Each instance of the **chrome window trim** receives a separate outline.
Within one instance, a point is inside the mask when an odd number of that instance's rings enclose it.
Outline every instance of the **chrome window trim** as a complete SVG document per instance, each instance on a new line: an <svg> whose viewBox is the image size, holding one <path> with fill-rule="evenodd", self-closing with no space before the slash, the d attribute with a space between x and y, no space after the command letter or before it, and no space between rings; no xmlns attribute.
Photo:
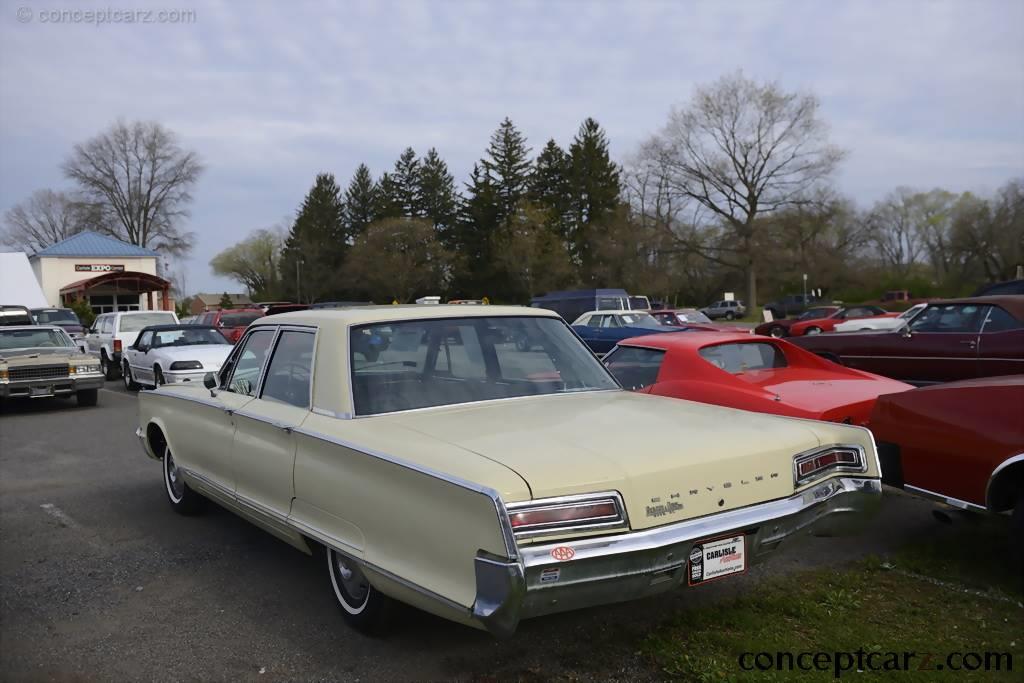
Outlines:
<svg viewBox="0 0 1024 683"><path fill-rule="evenodd" d="M601 360L564 319L556 315L495 315L491 316L480 316L421 318L375 321L371 323L348 324L345 329L345 338L347 350L346 368L348 383L348 398L351 411L351 419L360 419L419 411L440 409L449 407L474 405L484 403L548 396L567 395L609 391L623 391L619 382ZM513 318L550 319L561 323L584 347L589 354L595 359L602 370L615 386L614 388L581 391L570 394L549 394L500 398L432 406L364 415L359 415L355 408L354 389L354 369L352 361L351 334L356 327L379 326L407 322L452 321L482 319L487 318Z"/></svg>
<svg viewBox="0 0 1024 683"><path fill-rule="evenodd" d="M601 530L612 531L629 529L628 515L620 493L614 490L602 492L561 496L510 503L506 505L506 514L529 510L537 510L569 508L581 503L594 503L611 500L616 508L616 515L610 516L585 518L580 520L564 522L554 522L532 525L519 530L512 527L513 536L518 539L531 539L554 535L564 535L568 533Z"/></svg>
<svg viewBox="0 0 1024 683"><path fill-rule="evenodd" d="M518 556L518 549L505 506L500 495L496 490L407 460L336 437L300 426L293 429L294 433L335 445L423 474L488 497L492 500L498 519L509 560L515 560Z"/></svg>
<svg viewBox="0 0 1024 683"><path fill-rule="evenodd" d="M1000 472L1012 465L1020 462L1024 462L1024 453L1021 453L1008 458L999 464L993 471L986 484L985 495L986 506L990 504L990 494L992 483Z"/></svg>
<svg viewBox="0 0 1024 683"><path fill-rule="evenodd" d="M304 334L312 334L314 338L310 367L310 382L309 393L306 406L291 406L302 410L311 411L313 403L313 388L315 373L316 358L319 334L319 328L314 326L280 325L277 330L272 347L267 359L266 365L261 374L260 390L255 398L263 400L266 376L269 372L269 368L278 350L281 338L286 332L292 332ZM263 327L269 327L269 325L264 325Z"/></svg>
<svg viewBox="0 0 1024 683"><path fill-rule="evenodd" d="M862 446L855 444L831 444L820 446L794 455L792 465L794 486L799 487L816 481L820 479L842 473L855 474L865 474L868 468L865 450ZM799 463L822 454L836 450L848 450L855 451L860 462L860 466L834 465L805 477L799 476Z"/></svg>

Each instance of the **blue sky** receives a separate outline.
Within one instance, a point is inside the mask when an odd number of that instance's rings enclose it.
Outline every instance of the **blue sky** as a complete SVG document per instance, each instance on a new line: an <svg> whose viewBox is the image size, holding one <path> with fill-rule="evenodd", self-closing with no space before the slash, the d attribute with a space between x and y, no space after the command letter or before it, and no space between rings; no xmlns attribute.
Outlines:
<svg viewBox="0 0 1024 683"><path fill-rule="evenodd" d="M117 118L158 120L178 133L184 145L199 152L208 168L198 187L188 228L198 234L197 247L183 268L189 292L240 288L211 274L208 259L254 229L272 225L293 214L318 171L331 171L343 186L361 161L377 174L388 169L406 145L421 153L435 145L462 182L502 117L511 116L537 151L549 137L566 145L585 116L593 116L607 129L615 158L623 161L643 139L662 126L671 107L685 103L696 86L738 69L755 78L777 80L787 89L817 92L834 141L851 152L836 180L840 190L866 206L897 185L988 193L1013 176L1024 175L1024 3L1019 0L774 2L752 1L603 2L583 0L532 2L228 2L113 0L103 3L9 0L0 5L0 213L41 187L67 188L58 167L74 143L98 133ZM57 23L40 21L45 12L86 8L129 10L192 10L191 23Z"/></svg>

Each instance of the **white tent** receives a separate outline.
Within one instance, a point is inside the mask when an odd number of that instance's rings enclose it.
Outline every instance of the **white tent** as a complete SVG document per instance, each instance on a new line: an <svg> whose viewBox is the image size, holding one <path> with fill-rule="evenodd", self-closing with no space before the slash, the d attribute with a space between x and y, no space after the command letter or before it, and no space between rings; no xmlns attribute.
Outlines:
<svg viewBox="0 0 1024 683"><path fill-rule="evenodd" d="M31 308L41 308L49 306L31 267L26 254L22 252L0 252L0 304L7 305L21 305Z"/></svg>

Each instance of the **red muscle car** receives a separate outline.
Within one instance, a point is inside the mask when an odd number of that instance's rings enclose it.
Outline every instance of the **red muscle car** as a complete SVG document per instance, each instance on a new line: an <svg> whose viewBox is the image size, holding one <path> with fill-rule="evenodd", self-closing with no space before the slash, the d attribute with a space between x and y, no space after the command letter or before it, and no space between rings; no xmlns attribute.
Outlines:
<svg viewBox="0 0 1024 683"><path fill-rule="evenodd" d="M643 392L765 413L862 425L867 421L875 400L879 395L910 390L910 385L843 367L822 359L783 340L743 333L707 333L697 334L664 334L633 338L621 342L605 359L607 366L625 388Z"/></svg>
<svg viewBox="0 0 1024 683"><path fill-rule="evenodd" d="M898 313L886 311L878 306L870 305L843 307L828 317L800 321L793 324L789 327L789 336L813 335L834 330L835 325L848 320L879 317L897 317Z"/></svg>
<svg viewBox="0 0 1024 683"><path fill-rule="evenodd" d="M916 384L926 384L992 376L1024 373L1024 296L1009 295L958 299L932 302L907 325L892 331L870 331L828 335L805 336L792 340L799 346L847 366Z"/></svg>
<svg viewBox="0 0 1024 683"><path fill-rule="evenodd" d="M876 402L868 424L877 441L884 482L962 509L1004 512L1012 510L1017 551L1024 551L1024 374L954 382L881 397Z"/></svg>
<svg viewBox="0 0 1024 683"><path fill-rule="evenodd" d="M198 317L194 324L207 325L216 327L229 342L236 343L251 323L266 314L262 309L253 308L251 309L224 309L205 313Z"/></svg>
<svg viewBox="0 0 1024 683"><path fill-rule="evenodd" d="M784 318L762 323L754 328L754 334L766 335L779 338L788 336L790 327L798 322L827 318L841 310L839 306L816 306L807 310L795 318Z"/></svg>

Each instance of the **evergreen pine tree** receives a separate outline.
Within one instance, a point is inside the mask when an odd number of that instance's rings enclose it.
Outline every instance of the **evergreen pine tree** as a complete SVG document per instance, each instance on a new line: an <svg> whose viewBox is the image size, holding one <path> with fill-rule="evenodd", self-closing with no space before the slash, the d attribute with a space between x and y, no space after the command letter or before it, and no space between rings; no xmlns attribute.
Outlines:
<svg viewBox="0 0 1024 683"><path fill-rule="evenodd" d="M552 138L545 146L536 159L531 181L529 196L533 204L541 208L546 214L546 226L565 241L569 239L570 222L572 201L570 178L571 169L569 157Z"/></svg>
<svg viewBox="0 0 1024 683"><path fill-rule="evenodd" d="M530 149L526 145L526 139L515 127L511 120L506 117L497 130L492 134L486 157L482 162L484 169L494 186L498 199L500 223L513 216L517 203L527 194L531 173L531 164L529 158Z"/></svg>
<svg viewBox="0 0 1024 683"><path fill-rule="evenodd" d="M590 282L593 271L592 244L594 228L613 214L619 203L621 192L619 168L610 159L607 139L598 122L588 117L581 125L569 151L571 207L570 239L574 256L581 269L581 274L584 283Z"/></svg>
<svg viewBox="0 0 1024 683"><path fill-rule="evenodd" d="M395 183L397 200L401 210L400 216L413 218L423 216L420 186L420 163L413 148L407 147L395 163L392 177Z"/></svg>
<svg viewBox="0 0 1024 683"><path fill-rule="evenodd" d="M322 173L317 175L314 185L305 198L286 240L281 259L281 275L290 294L297 299L301 296L302 301L315 301L341 289L340 272L348 246L344 224L344 210L340 189L331 173Z"/></svg>
<svg viewBox="0 0 1024 683"><path fill-rule="evenodd" d="M375 220L376 190L369 168L364 164L359 164L344 196L344 227L347 240L350 244L364 232L367 226Z"/></svg>
<svg viewBox="0 0 1024 683"><path fill-rule="evenodd" d="M375 220L404 216L404 206L398 182L392 174L384 172L378 182L375 189Z"/></svg>
<svg viewBox="0 0 1024 683"><path fill-rule="evenodd" d="M454 294L466 298L495 297L492 263L492 249L493 239L500 223L497 189L488 174L478 164L474 164L466 190L466 197L462 204L459 217L450 232L447 247L459 256L453 283Z"/></svg>
<svg viewBox="0 0 1024 683"><path fill-rule="evenodd" d="M432 220L443 243L449 242L457 215L459 198L453 176L435 148L431 148L421 162L419 176L419 193L423 216Z"/></svg>

